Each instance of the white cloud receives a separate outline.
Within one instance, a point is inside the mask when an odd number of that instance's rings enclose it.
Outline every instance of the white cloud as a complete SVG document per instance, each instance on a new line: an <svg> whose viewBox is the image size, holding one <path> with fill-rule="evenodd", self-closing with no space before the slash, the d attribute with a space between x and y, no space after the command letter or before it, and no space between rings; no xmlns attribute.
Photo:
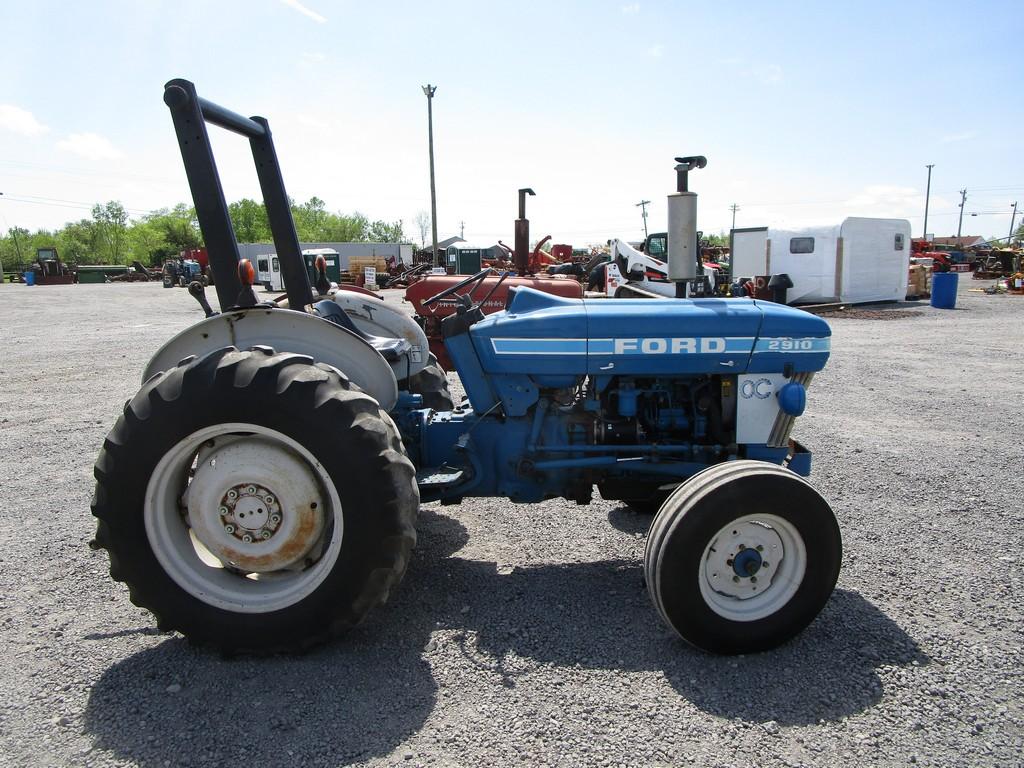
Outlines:
<svg viewBox="0 0 1024 768"><path fill-rule="evenodd" d="M853 197L844 202L848 208L860 208L876 206L897 210L909 208L923 207L923 196L916 188L892 185L869 185Z"/></svg>
<svg viewBox="0 0 1024 768"><path fill-rule="evenodd" d="M322 24L327 22L326 18L320 14L310 9L297 0L281 0L282 3L292 8L300 13L317 22Z"/></svg>
<svg viewBox="0 0 1024 768"><path fill-rule="evenodd" d="M49 128L38 121L31 112L9 104L0 104L0 128L25 136L31 137L40 135L47 132Z"/></svg>
<svg viewBox="0 0 1024 768"><path fill-rule="evenodd" d="M309 114L300 113L296 115L296 121L300 124L304 126L319 129L326 129L330 127L330 123L325 120Z"/></svg>
<svg viewBox="0 0 1024 768"><path fill-rule="evenodd" d="M303 52L301 56L303 62L307 63L316 64L325 62L327 58L326 54L319 52Z"/></svg>
<svg viewBox="0 0 1024 768"><path fill-rule="evenodd" d="M82 134L72 134L57 143L57 148L92 160L112 160L122 157L122 153L113 146L106 138L94 133L84 133Z"/></svg>
<svg viewBox="0 0 1024 768"><path fill-rule="evenodd" d="M946 135L938 139L938 143L943 144L969 140L974 138L978 135L976 131L967 131L959 133Z"/></svg>
<svg viewBox="0 0 1024 768"><path fill-rule="evenodd" d="M764 84L775 84L781 82L783 78L783 72L781 66L774 64L767 64L753 70L754 76Z"/></svg>
<svg viewBox="0 0 1024 768"><path fill-rule="evenodd" d="M621 6L621 12L625 15L637 15L640 10L640 5L638 2L634 2L627 5Z"/></svg>
<svg viewBox="0 0 1024 768"><path fill-rule="evenodd" d="M648 55L655 58L659 58L663 55L664 51L664 46L661 44L656 44L647 49Z"/></svg>

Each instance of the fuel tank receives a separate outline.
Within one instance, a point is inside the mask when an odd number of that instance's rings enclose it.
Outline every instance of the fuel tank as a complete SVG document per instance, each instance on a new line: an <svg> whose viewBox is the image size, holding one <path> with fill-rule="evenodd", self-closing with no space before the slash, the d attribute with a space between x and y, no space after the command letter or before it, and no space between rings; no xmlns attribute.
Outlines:
<svg viewBox="0 0 1024 768"><path fill-rule="evenodd" d="M792 307L748 299L598 300L567 299L523 287L514 289L505 312L493 314L472 326L469 332L483 371L494 374L631 375L730 374L753 372L781 372L789 365L795 373L822 370L829 355L831 331L823 319Z"/></svg>

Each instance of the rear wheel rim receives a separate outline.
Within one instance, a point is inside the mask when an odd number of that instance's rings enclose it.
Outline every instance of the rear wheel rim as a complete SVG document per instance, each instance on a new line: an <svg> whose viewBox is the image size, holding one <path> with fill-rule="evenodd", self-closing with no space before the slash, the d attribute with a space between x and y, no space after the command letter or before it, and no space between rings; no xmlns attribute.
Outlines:
<svg viewBox="0 0 1024 768"><path fill-rule="evenodd" d="M807 550L804 540L796 526L782 517L766 514L751 514L736 519L721 528L709 541L698 564L697 575L701 595L710 609L720 616L732 621L747 622L760 620L778 612L792 599L800 587L807 569Z"/></svg>
<svg viewBox="0 0 1024 768"><path fill-rule="evenodd" d="M166 573L183 591L211 606L240 613L268 613L286 608L305 599L320 585L339 560L344 532L344 517L339 495L326 469L304 446L281 432L251 423L224 423L192 432L164 454L149 479L144 505L144 522L151 550ZM246 472L245 461L252 461L253 471Z"/></svg>

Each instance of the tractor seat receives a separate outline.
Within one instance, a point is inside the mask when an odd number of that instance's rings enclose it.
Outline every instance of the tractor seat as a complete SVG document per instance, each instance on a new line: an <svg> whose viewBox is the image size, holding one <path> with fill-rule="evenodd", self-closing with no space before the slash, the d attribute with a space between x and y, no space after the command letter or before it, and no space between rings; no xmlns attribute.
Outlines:
<svg viewBox="0 0 1024 768"><path fill-rule="evenodd" d="M390 363L397 361L410 350L411 345L404 339L399 338L383 337L368 334L358 328L345 311L332 300L326 299L313 304L313 312L321 318L353 333L366 341L383 356L386 361Z"/></svg>

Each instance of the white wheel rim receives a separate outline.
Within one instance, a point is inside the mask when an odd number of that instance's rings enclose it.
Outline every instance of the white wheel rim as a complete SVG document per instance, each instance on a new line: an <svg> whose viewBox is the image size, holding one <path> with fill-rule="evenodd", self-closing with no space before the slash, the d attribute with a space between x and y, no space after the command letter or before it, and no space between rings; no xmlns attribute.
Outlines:
<svg viewBox="0 0 1024 768"><path fill-rule="evenodd" d="M774 515L752 514L735 519L716 533L706 547L698 567L698 578L701 594L708 606L717 614L732 621L751 622L770 616L785 606L797 592L806 572L807 560L806 546L797 528L785 519Z"/></svg>
<svg viewBox="0 0 1024 768"><path fill-rule="evenodd" d="M204 428L181 440L162 457L149 480L144 505L145 528L153 554L170 578L189 594L214 607L241 613L267 613L285 608L307 597L320 585L339 558L344 531L342 505L328 472L306 448L285 434L254 424L226 423ZM239 482L247 462L252 472ZM220 505L216 499L231 499L230 504Z"/></svg>

